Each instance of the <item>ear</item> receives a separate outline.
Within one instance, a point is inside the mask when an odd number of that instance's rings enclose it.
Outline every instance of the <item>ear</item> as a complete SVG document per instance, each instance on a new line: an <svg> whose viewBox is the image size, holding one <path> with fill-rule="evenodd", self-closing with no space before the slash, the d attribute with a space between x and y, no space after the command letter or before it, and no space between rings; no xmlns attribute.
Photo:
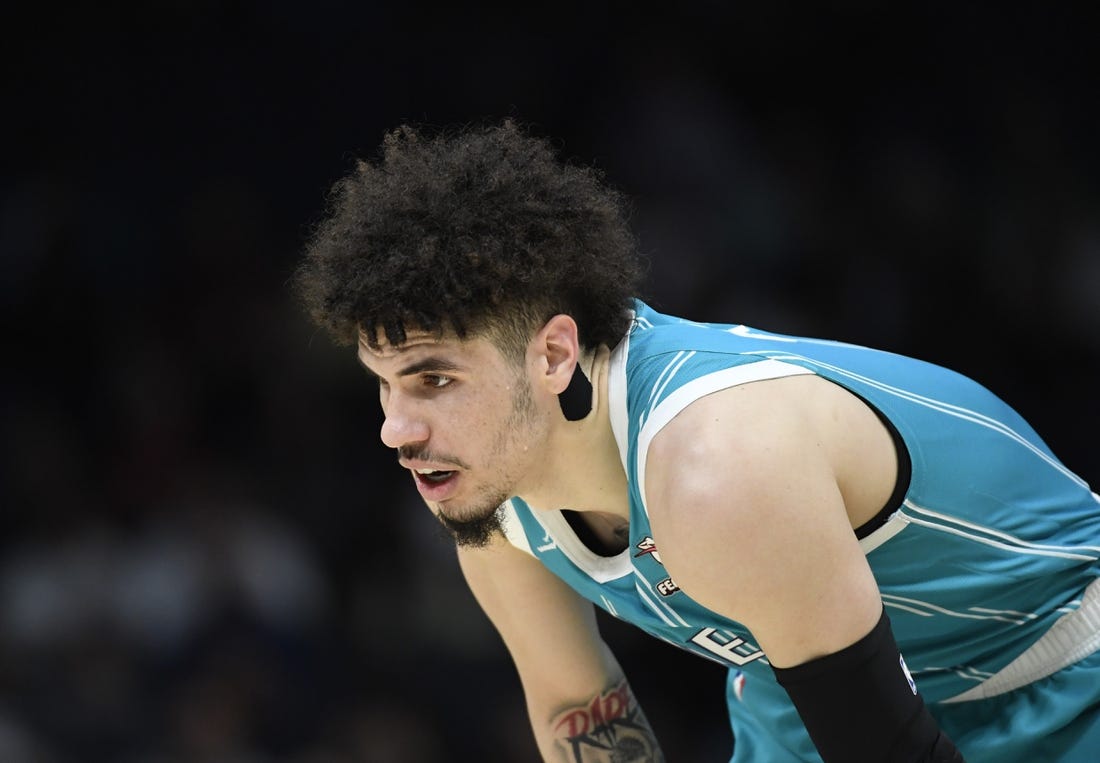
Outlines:
<svg viewBox="0 0 1100 763"><path fill-rule="evenodd" d="M577 324L571 316L564 314L557 314L548 320L535 336L532 346L540 361L538 366L541 376L540 380L549 394L559 395L568 387L580 358L580 348Z"/></svg>

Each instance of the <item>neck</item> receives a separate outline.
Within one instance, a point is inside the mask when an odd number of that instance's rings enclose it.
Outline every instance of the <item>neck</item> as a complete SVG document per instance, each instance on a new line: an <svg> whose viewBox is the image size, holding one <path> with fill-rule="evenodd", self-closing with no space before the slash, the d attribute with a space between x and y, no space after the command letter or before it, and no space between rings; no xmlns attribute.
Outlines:
<svg viewBox="0 0 1100 763"><path fill-rule="evenodd" d="M629 521L629 507L626 478L611 425L607 394L608 386L609 352L605 349L587 353L580 359L580 369L592 384L592 408L587 416L577 421L567 421L563 415L555 418L546 441L545 453L538 472L520 494L528 504L537 509L568 509L605 515L610 520Z"/></svg>

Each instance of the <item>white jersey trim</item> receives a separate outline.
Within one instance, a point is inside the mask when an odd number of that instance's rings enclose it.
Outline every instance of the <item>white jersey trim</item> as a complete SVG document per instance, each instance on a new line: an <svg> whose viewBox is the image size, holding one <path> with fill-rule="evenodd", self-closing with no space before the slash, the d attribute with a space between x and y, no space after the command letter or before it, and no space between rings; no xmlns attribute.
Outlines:
<svg viewBox="0 0 1100 763"><path fill-rule="evenodd" d="M655 407L643 426L638 437L637 460L637 482L643 509L648 517L648 507L645 489L645 472L649 445L658 432L691 403L709 394L728 388L751 382L769 380L798 375L814 375L813 371L804 367L769 359L724 369L697 378L676 389Z"/></svg>
<svg viewBox="0 0 1100 763"><path fill-rule="evenodd" d="M870 553L890 540L906 528L910 523L908 518L900 511L895 511L884 524L859 541L860 546L865 555Z"/></svg>
<svg viewBox="0 0 1100 763"><path fill-rule="evenodd" d="M501 526L506 539L515 547L534 557L535 555L531 548L521 522L516 511L513 501L509 498L501 507L502 517Z"/></svg>
<svg viewBox="0 0 1100 763"><path fill-rule="evenodd" d="M973 541L1018 554L1044 556L1091 562L1100 560L1100 547L1086 546L1058 546L1028 542L1003 532L930 510L907 500L903 504L902 512L908 511L906 518L909 523L926 527L930 529L955 535Z"/></svg>
<svg viewBox="0 0 1100 763"><path fill-rule="evenodd" d="M568 522L559 510L542 510L531 508L531 514L546 531L548 539L555 543L557 547L577 568L599 583L608 583L634 573L630 552L630 547L614 556L608 557L602 556L590 550L577 536Z"/></svg>
<svg viewBox="0 0 1100 763"><path fill-rule="evenodd" d="M630 335L629 331L611 353L609 361L608 386L608 400L610 423L624 469L628 472L628 446L629 424L628 425L626 366L629 353Z"/></svg>
<svg viewBox="0 0 1100 763"><path fill-rule="evenodd" d="M974 687L942 702L952 703L984 699L1006 693L1047 677L1081 660L1100 649L1100 579L1096 579L1086 589L1079 608L1059 618L1040 639L989 679Z"/></svg>

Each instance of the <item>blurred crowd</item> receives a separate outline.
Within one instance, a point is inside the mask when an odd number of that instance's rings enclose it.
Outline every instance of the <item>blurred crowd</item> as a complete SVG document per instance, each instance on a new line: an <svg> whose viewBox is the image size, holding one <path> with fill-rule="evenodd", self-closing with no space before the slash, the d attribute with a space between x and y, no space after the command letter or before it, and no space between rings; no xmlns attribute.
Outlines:
<svg viewBox="0 0 1100 763"><path fill-rule="evenodd" d="M1089 433L1100 421L1100 164L1091 19L1016 9L994 17L933 8L885 15L853 2L834 14L789 18L774 10L689 3L680 18L653 20L610 6L542 18L534 10L481 19L454 8L419 26L416 7L197 2L128 9L67 8L47 40L27 39L5 52L18 116L0 187L0 302L7 340L0 384L0 761L241 761L424 763L475 760L527 761L535 754L517 681L500 642L462 584L451 548L379 441L376 393L347 349L333 347L297 310L287 287L305 232L321 212L326 188L403 119L441 124L513 115L552 139L570 160L595 164L634 201L633 222L651 270L645 298L668 312L881 346L958 368L996 390L1029 417L1067 464L1096 486L1100 467ZM725 760L729 750L721 671L601 620L672 760ZM879 35L864 36L855 22L881 24Z"/></svg>

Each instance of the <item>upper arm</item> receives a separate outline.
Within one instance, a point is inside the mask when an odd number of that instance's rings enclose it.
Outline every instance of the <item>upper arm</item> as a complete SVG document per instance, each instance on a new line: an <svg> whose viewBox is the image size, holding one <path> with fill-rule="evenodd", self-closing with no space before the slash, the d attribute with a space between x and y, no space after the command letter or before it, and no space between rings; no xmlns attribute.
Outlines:
<svg viewBox="0 0 1100 763"><path fill-rule="evenodd" d="M651 441L645 487L654 535L660 537L663 561L680 587L700 603L747 626L775 667L792 666L839 650L865 636L877 622L882 605L875 581L851 526L838 474L850 466L837 460L853 456L832 442L844 439L845 421L833 421L813 406L823 381L815 377L795 377L732 387L698 399L674 417Z"/></svg>
<svg viewBox="0 0 1100 763"><path fill-rule="evenodd" d="M473 594L504 640L520 675L529 704L539 705L542 712L553 713L556 705L568 702L578 697L589 697L605 688L608 682L619 675L618 668L600 637L593 605L581 597L537 560L501 538L483 549L459 548L459 563Z"/></svg>

